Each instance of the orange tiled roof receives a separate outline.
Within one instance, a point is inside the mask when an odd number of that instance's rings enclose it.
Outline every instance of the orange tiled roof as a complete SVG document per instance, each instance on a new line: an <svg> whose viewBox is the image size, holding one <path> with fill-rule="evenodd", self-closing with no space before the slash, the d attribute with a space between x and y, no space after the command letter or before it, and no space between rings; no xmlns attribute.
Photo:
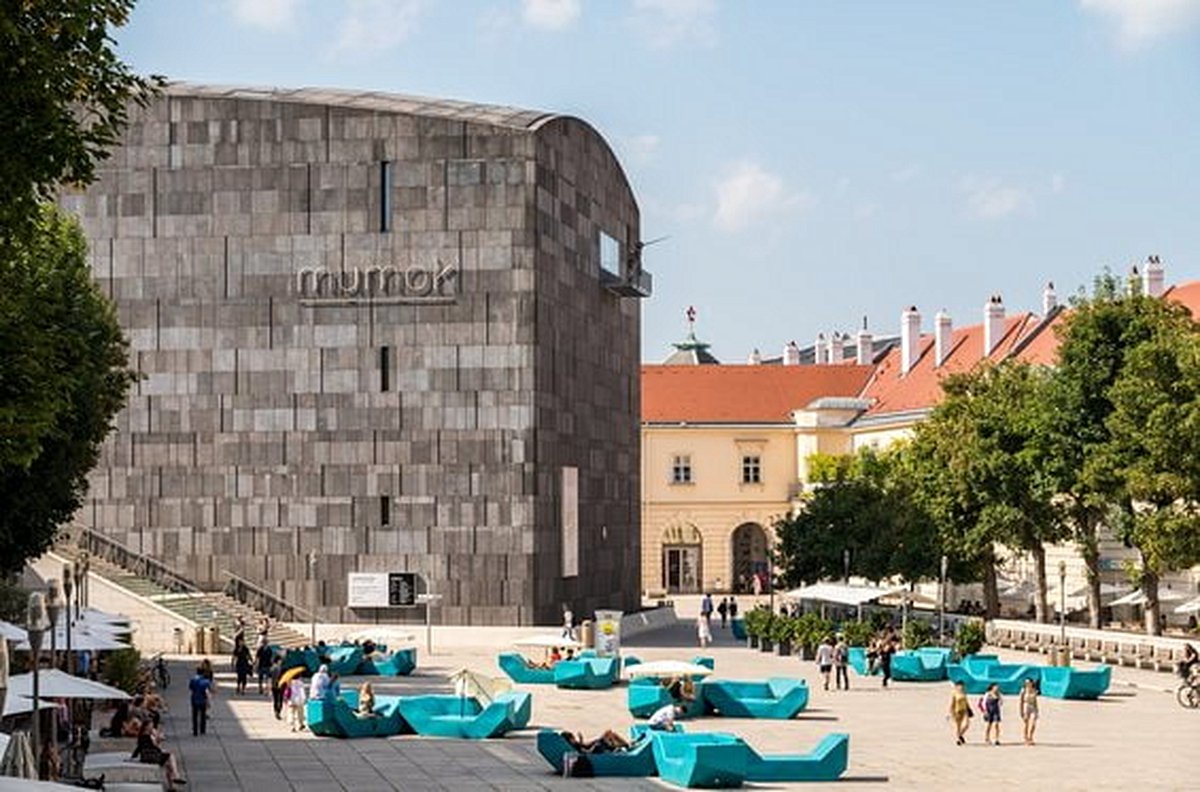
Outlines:
<svg viewBox="0 0 1200 792"><path fill-rule="evenodd" d="M872 367L836 364L791 366L775 365L730 365L690 366L644 365L642 369L642 422L735 423L790 423L790 413L822 397L853 397L862 389L872 371Z"/></svg>

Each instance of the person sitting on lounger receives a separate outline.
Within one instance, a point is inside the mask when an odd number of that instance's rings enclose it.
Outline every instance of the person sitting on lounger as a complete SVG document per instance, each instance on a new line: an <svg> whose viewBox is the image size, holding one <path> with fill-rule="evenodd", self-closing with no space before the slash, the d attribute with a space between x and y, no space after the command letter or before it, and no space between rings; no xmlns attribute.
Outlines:
<svg viewBox="0 0 1200 792"><path fill-rule="evenodd" d="M358 717L376 717L379 715L375 711L375 697L372 686L370 682L366 682L361 687L359 693L359 699L357 713Z"/></svg>
<svg viewBox="0 0 1200 792"><path fill-rule="evenodd" d="M673 677L666 682L665 686L674 703L681 705L695 700L695 687L691 677Z"/></svg>
<svg viewBox="0 0 1200 792"><path fill-rule="evenodd" d="M580 753L597 754L618 752L627 750L632 747L631 743L619 734L611 730L606 730L603 734L591 741L584 741L582 734L574 734L565 731L560 734L566 742L570 745L572 749Z"/></svg>

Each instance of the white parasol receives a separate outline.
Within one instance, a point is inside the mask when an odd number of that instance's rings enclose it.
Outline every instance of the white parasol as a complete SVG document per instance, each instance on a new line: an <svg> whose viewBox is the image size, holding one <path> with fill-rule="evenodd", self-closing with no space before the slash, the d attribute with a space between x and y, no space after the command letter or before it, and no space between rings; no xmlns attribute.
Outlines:
<svg viewBox="0 0 1200 792"><path fill-rule="evenodd" d="M362 629L345 635L343 640L363 642L369 640L377 644L385 645L391 648L396 644L406 644L415 642L416 638L412 633L404 632L397 628L386 626L377 626L370 628Z"/></svg>
<svg viewBox="0 0 1200 792"><path fill-rule="evenodd" d="M1144 593L1140 590L1136 590L1124 596L1117 599L1110 603L1110 606L1119 606L1123 605L1138 606L1145 605L1147 601ZM1179 602L1187 599L1186 595L1168 588L1169 589L1161 589L1158 593L1158 601L1163 603L1174 602Z"/></svg>
<svg viewBox="0 0 1200 792"><path fill-rule="evenodd" d="M39 672L39 697L70 699L126 700L131 697L120 689L82 677L77 677L56 669L44 669ZM25 673L9 677L8 696L13 697L19 696L32 697L32 673Z"/></svg>
<svg viewBox="0 0 1200 792"><path fill-rule="evenodd" d="M1200 596L1199 596L1173 609L1175 613L1193 613L1200 612Z"/></svg>
<svg viewBox="0 0 1200 792"><path fill-rule="evenodd" d="M0 762L0 775L29 779L38 779L38 769L31 742L30 734L25 731L19 731L12 734Z"/></svg>
<svg viewBox="0 0 1200 792"><path fill-rule="evenodd" d="M573 639L554 634L542 634L521 638L514 642L516 646L548 649L555 648L570 648L577 649L582 647L582 644Z"/></svg>
<svg viewBox="0 0 1200 792"><path fill-rule="evenodd" d="M674 660L664 660L662 661L653 661L628 667L628 674L632 677L640 676L658 678L685 677L700 677L709 675L714 672L705 666Z"/></svg>
<svg viewBox="0 0 1200 792"><path fill-rule="evenodd" d="M28 638L26 630L23 628L5 621L0 621L0 637L8 641L19 643L26 642Z"/></svg>

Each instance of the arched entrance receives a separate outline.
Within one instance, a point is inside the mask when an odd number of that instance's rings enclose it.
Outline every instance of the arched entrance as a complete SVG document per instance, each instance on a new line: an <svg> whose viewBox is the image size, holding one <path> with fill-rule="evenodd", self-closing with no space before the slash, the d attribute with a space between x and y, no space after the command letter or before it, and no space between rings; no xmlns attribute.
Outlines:
<svg viewBox="0 0 1200 792"><path fill-rule="evenodd" d="M701 585L702 536L697 527L689 523L677 523L666 527L662 537L662 587L669 593L699 593Z"/></svg>
<svg viewBox="0 0 1200 792"><path fill-rule="evenodd" d="M732 574L731 580L732 588L737 593L753 591L753 577L758 576L765 584L769 574L767 534L763 527L756 523L744 523L733 531L731 542Z"/></svg>

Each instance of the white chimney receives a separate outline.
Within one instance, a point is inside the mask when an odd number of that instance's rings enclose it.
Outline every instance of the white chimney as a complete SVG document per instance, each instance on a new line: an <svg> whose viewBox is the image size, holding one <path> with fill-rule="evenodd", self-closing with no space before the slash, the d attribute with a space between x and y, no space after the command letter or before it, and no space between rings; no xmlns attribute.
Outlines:
<svg viewBox="0 0 1200 792"><path fill-rule="evenodd" d="M800 351L794 340L785 345L783 353L783 365L787 365L791 366L800 365Z"/></svg>
<svg viewBox="0 0 1200 792"><path fill-rule="evenodd" d="M944 309L936 314L935 319L935 367L941 367L950 354L952 342L952 319Z"/></svg>
<svg viewBox="0 0 1200 792"><path fill-rule="evenodd" d="M827 344L824 333L819 333L815 341L813 348L813 365L819 365L828 362Z"/></svg>
<svg viewBox="0 0 1200 792"><path fill-rule="evenodd" d="M867 322L865 316L863 322L863 327L858 331L856 341L856 365L871 365L874 359L873 336L867 328Z"/></svg>
<svg viewBox="0 0 1200 792"><path fill-rule="evenodd" d="M749 356L747 362L748 365L760 365L762 361L760 352L756 347Z"/></svg>
<svg viewBox="0 0 1200 792"><path fill-rule="evenodd" d="M1042 296L1042 305L1043 317L1048 317L1058 306L1057 296L1053 282L1048 282L1043 291Z"/></svg>
<svg viewBox="0 0 1200 792"><path fill-rule="evenodd" d="M1161 297L1165 290L1165 278L1164 269L1157 255L1151 255L1148 259L1143 275L1143 293L1151 297Z"/></svg>
<svg viewBox="0 0 1200 792"><path fill-rule="evenodd" d="M921 316L916 306L911 306L901 313L901 375L907 374L915 366L919 353L921 326Z"/></svg>
<svg viewBox="0 0 1200 792"><path fill-rule="evenodd" d="M983 357L989 357L999 343L1004 333L1005 311L1001 296L997 294L990 297L984 309L984 342Z"/></svg>
<svg viewBox="0 0 1200 792"><path fill-rule="evenodd" d="M832 364L840 364L844 358L844 347L845 337L839 332L835 331L831 337L828 348L829 352L828 356L829 358L828 362Z"/></svg>

